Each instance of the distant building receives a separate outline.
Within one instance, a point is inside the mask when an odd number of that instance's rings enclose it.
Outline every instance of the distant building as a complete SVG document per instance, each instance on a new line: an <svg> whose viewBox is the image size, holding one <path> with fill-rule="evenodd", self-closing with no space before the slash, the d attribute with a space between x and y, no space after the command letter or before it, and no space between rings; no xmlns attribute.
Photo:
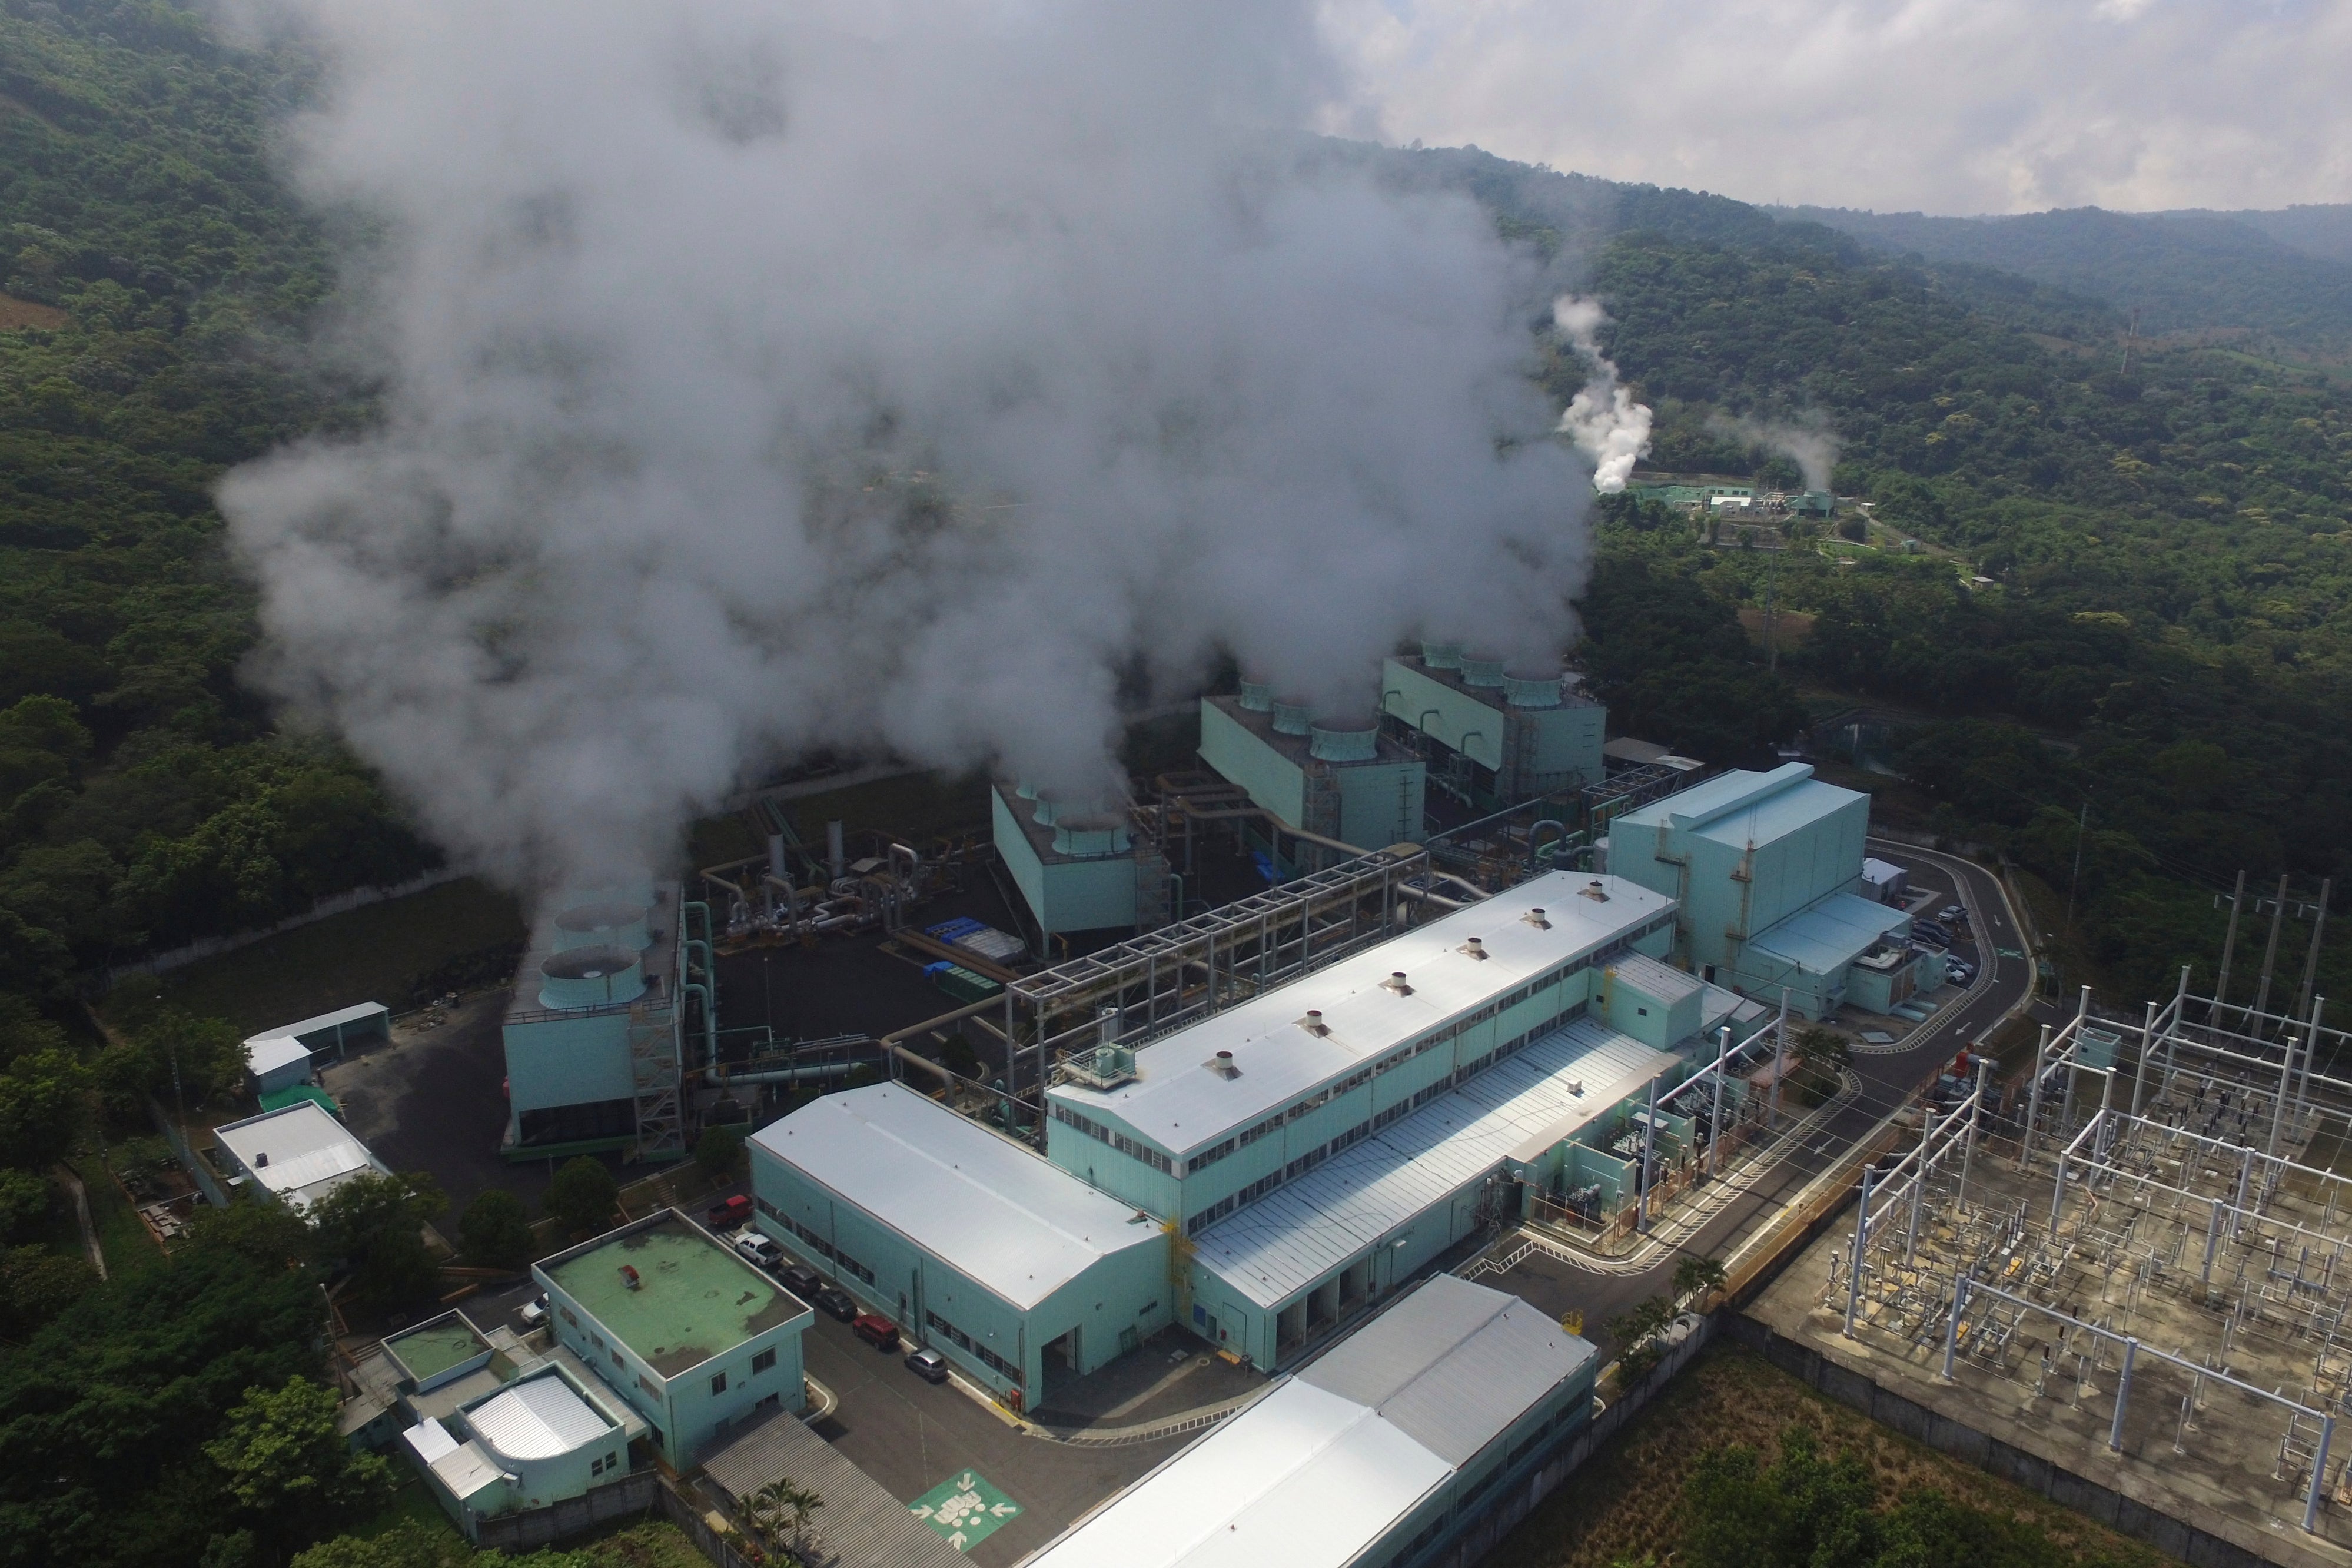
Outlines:
<svg viewBox="0 0 2352 1568"><path fill-rule="evenodd" d="M1855 962L1909 929L1906 914L1876 900L1864 879L1869 797L1815 779L1811 764L1790 763L1766 773L1735 771L1617 816L1611 826L1610 871L1677 900L1674 957L1702 978L1752 996L1774 999L1787 987L1792 1007L1809 1018L1822 1018L1843 1004ZM1910 979L1888 974L1888 985L1905 989Z"/></svg>
<svg viewBox="0 0 2352 1568"><path fill-rule="evenodd" d="M661 1458L677 1469L688 1468L723 1426L772 1408L798 1413L805 1403L801 1338L814 1312L780 1285L673 1208L650 1216L534 1264L531 1275L546 1292L553 1337L644 1416Z"/></svg>
<svg viewBox="0 0 2352 1568"><path fill-rule="evenodd" d="M249 1085L257 1095L264 1095L312 1081L319 1059L340 1060L355 1046L389 1043L391 1013L384 1005L371 1001L264 1031L244 1040Z"/></svg>
<svg viewBox="0 0 2352 1568"><path fill-rule="evenodd" d="M303 1100L214 1129L220 1151L232 1168L226 1173L231 1187L246 1184L296 1211L304 1212L336 1187L364 1172L391 1173L379 1160L335 1118L313 1101Z"/></svg>

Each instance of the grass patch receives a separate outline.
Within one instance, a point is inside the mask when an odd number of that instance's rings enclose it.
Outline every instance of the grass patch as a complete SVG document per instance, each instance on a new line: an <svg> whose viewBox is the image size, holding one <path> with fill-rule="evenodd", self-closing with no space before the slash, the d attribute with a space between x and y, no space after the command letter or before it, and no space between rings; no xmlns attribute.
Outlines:
<svg viewBox="0 0 2352 1568"><path fill-rule="evenodd" d="M93 1221L110 1278L163 1265L166 1257L95 1149L76 1154L74 1168L83 1180Z"/></svg>
<svg viewBox="0 0 2352 1568"><path fill-rule="evenodd" d="M374 1539L407 1524L415 1524L446 1544L466 1548L464 1537L414 1472L402 1466L406 1477L390 1502L378 1513L348 1531L351 1535L363 1539ZM391 1456L395 1463L402 1463L396 1455Z"/></svg>
<svg viewBox="0 0 2352 1568"><path fill-rule="evenodd" d="M1828 1399L1747 1351L1719 1343L1701 1356L1610 1446L1556 1491L1486 1559L1491 1568L1606 1568L1619 1562L1671 1562L1681 1544L1683 1488L1701 1453L1736 1443L1775 1457L1782 1432L1793 1424L1812 1429L1828 1455L1851 1449L1866 1464L1883 1506L1920 1489L1933 1489L1958 1502L2042 1531L2076 1563L2092 1563L2123 1559L2151 1565L2168 1561L2151 1550L2037 1496L1909 1440Z"/></svg>
<svg viewBox="0 0 2352 1568"><path fill-rule="evenodd" d="M467 878L403 898L354 910L156 976L131 975L114 987L102 1004L109 1022L133 1030L160 1005L174 1005L200 1016L226 1017L243 1036L357 1003L374 1000L399 1011L422 1000L416 987L471 956L520 946L526 935L520 907L511 896Z"/></svg>

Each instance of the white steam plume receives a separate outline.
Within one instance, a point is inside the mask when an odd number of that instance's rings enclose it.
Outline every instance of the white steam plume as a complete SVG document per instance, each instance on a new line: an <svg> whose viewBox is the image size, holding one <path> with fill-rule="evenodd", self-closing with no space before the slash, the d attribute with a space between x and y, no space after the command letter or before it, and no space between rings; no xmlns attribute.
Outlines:
<svg viewBox="0 0 2352 1568"><path fill-rule="evenodd" d="M527 887L661 864L686 817L776 760L813 747L881 748L944 766L994 764L1076 794L1112 787L1118 674L1140 661L1162 683L1197 675L1222 647L1309 696L1368 705L1379 656L1412 630L1492 641L1509 657L1556 660L1587 559L1579 466L1551 440L1525 326L1536 275L1465 197L1395 195L1301 152L1325 70L1307 0L1034 0L1023 5L280 0L272 21L301 28L331 61L323 107L295 128L295 171L310 198L362 213L382 240L350 269L368 279L348 335L384 378L382 420L359 438L310 440L231 474L220 498L262 592L273 689L331 717L458 857Z"/></svg>
<svg viewBox="0 0 2352 1568"><path fill-rule="evenodd" d="M1634 401L1629 390L1620 383L1616 365L1601 352L1597 333L1608 319L1598 300L1564 295L1554 301L1553 322L1580 356L1595 366L1593 376L1570 402L1557 427L1596 464L1592 488L1602 494L1622 492L1636 461L1648 452L1653 418L1650 408Z"/></svg>
<svg viewBox="0 0 2352 1568"><path fill-rule="evenodd" d="M1800 468L1806 490L1828 492L1840 443L1827 414L1813 410L1794 419L1774 419L1714 415L1706 421L1708 430L1790 458Z"/></svg>

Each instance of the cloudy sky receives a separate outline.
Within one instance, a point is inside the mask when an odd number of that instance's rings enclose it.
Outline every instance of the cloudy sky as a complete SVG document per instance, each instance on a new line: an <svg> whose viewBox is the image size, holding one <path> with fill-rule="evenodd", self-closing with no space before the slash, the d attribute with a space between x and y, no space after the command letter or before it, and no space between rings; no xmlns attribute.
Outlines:
<svg viewBox="0 0 2352 1568"><path fill-rule="evenodd" d="M1748 200L1969 215L2094 205L2122 210L2352 201L2352 0L1323 0L1325 24L1355 73L1350 102L1336 110L1329 129L1400 142L1474 143L1504 155L1607 177L1706 189Z"/></svg>

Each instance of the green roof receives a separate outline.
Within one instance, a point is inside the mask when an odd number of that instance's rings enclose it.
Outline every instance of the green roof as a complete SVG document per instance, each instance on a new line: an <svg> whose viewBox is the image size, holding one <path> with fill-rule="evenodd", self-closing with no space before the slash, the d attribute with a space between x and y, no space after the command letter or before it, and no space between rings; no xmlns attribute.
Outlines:
<svg viewBox="0 0 2352 1568"><path fill-rule="evenodd" d="M627 1232L544 1268L549 1279L596 1319L603 1328L665 1377L676 1375L740 1345L756 1334L793 1320L806 1309L739 1257L673 1213L650 1225ZM634 1287L623 1266L636 1271Z"/></svg>
<svg viewBox="0 0 2352 1568"><path fill-rule="evenodd" d="M420 1384L491 1349L461 1314L451 1312L411 1330L386 1338L383 1344Z"/></svg>

